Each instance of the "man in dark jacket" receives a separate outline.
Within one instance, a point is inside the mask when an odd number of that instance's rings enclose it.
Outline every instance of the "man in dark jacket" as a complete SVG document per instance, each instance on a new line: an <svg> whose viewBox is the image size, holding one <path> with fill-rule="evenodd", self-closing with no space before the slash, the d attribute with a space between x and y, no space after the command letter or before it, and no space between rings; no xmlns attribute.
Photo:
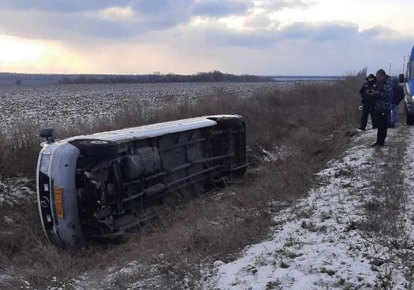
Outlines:
<svg viewBox="0 0 414 290"><path fill-rule="evenodd" d="M368 115L372 115L371 116L372 125L375 130L376 126L376 115L374 111L374 97L372 94L375 88L376 84L376 77L372 74L370 74L366 79L367 82L364 83L361 88L359 92L361 98L362 110L362 114L359 129L364 131L366 128L367 123L368 119Z"/></svg>
<svg viewBox="0 0 414 290"><path fill-rule="evenodd" d="M391 117L390 128L395 128L395 126L398 120L398 107L401 101L404 99L405 95L403 87L399 85L398 80L399 79L395 78L393 80L393 97L392 104Z"/></svg>
<svg viewBox="0 0 414 290"><path fill-rule="evenodd" d="M371 146L373 147L383 147L385 144L385 140L387 136L388 120L389 115L392 107L393 93L393 84L391 79L382 68L376 74L377 85L374 92L372 94L375 99L375 110L376 114L378 131L377 132L377 139L376 143Z"/></svg>

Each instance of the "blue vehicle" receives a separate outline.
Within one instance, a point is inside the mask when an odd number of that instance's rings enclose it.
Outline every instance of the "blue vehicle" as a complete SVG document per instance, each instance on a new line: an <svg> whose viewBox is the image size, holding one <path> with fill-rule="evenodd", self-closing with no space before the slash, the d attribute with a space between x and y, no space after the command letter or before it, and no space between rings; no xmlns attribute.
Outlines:
<svg viewBox="0 0 414 290"><path fill-rule="evenodd" d="M414 125L414 45L411 50L410 56L406 64L405 73L399 75L399 82L404 84L405 98L405 104L404 104L406 116L407 125Z"/></svg>

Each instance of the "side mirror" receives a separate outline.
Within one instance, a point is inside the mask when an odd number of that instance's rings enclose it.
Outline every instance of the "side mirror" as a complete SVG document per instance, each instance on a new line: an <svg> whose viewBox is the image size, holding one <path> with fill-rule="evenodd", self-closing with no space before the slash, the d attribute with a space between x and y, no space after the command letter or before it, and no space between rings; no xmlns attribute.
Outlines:
<svg viewBox="0 0 414 290"><path fill-rule="evenodd" d="M46 138L47 143L49 144L55 142L54 128L45 128L40 130L40 137L42 138Z"/></svg>
<svg viewBox="0 0 414 290"><path fill-rule="evenodd" d="M399 83L405 83L406 79L405 81L405 77L404 74L399 74L399 80L398 78Z"/></svg>

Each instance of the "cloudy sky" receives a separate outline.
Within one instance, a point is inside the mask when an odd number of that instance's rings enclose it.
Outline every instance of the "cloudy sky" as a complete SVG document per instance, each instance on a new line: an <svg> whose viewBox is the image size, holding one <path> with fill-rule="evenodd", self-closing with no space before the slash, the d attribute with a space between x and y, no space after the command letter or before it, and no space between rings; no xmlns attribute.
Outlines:
<svg viewBox="0 0 414 290"><path fill-rule="evenodd" d="M158 72L191 73L214 70L239 74L243 73L267 75L342 75L355 72L366 66L371 73L381 67L395 75L402 70L403 60L414 44L414 0L188 0L52 0L0 0L0 72L63 73L129 73L133 74Z"/></svg>

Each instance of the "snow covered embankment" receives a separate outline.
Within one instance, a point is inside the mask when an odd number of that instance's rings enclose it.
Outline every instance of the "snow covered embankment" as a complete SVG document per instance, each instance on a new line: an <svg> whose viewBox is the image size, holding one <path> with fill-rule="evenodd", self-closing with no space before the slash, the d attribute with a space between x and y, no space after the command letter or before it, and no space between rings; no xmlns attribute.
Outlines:
<svg viewBox="0 0 414 290"><path fill-rule="evenodd" d="M386 243L379 242L378 234L372 234L373 230L368 228L371 218L367 214L367 206L373 200L380 200L379 192L389 192L388 185L380 183L391 169L398 173L403 171L404 167L397 168L392 159L403 158L414 169L414 137L410 137L409 148L405 149L405 136L410 133L408 127L391 131L388 146L378 151L367 146L375 141L375 131L368 131L355 139L355 146L347 151L344 158L330 163L326 169L317 174L315 188L310 191L308 197L299 201L292 207L278 213L274 219L276 224L273 235L268 241L248 247L239 259L227 264L217 262L212 276L206 277L201 286L205 289L377 289L383 288L402 289L411 289L410 276L412 271L406 263L402 263L401 259L393 259L399 254L389 250ZM398 208L396 223L402 220L405 233L411 233L413 228L411 223L413 208L411 204L405 203L403 208ZM403 237L386 237L382 241L408 240ZM406 202L411 202L414 198L407 190L404 194ZM403 255L413 254L411 248L397 250ZM414 186L414 179L408 174L406 181L408 186ZM397 147L402 148L406 156L398 156Z"/></svg>

